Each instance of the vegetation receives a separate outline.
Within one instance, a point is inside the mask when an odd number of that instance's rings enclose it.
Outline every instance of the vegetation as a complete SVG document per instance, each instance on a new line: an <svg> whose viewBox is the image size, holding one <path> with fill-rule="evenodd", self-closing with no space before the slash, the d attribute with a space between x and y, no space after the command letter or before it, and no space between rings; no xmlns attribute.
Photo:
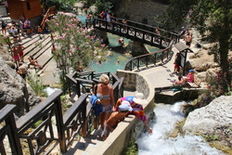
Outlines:
<svg viewBox="0 0 232 155"><path fill-rule="evenodd" d="M42 0L42 3L45 8L48 8L52 6L57 6L55 7L59 10L69 10L69 12L71 8L72 10L74 3L77 1L75 0Z"/></svg>
<svg viewBox="0 0 232 155"><path fill-rule="evenodd" d="M28 82L31 87L34 91L36 95L40 96L45 97L47 96L46 92L44 90L45 87L43 86L42 82L36 74L32 75L33 74L29 74L27 77Z"/></svg>
<svg viewBox="0 0 232 155"><path fill-rule="evenodd" d="M65 75L73 71L73 70L78 71L80 71L87 67L88 67L89 63L96 58L101 55L104 55L105 49L106 47L100 43L100 47L94 45L98 45L100 41L92 34L92 31L89 31L83 28L81 28L81 23L77 20L75 16L70 16L66 14L58 14L57 17L49 22L49 27L52 31L54 35L55 47L53 53L56 60L60 69L62 70L61 75L61 81L63 85L64 90L66 90L66 82Z"/></svg>
<svg viewBox="0 0 232 155"><path fill-rule="evenodd" d="M124 150L123 149L123 153L121 154L126 155L137 155L138 153L138 147L136 141L135 143L135 139L133 139L129 141L128 147Z"/></svg>
<svg viewBox="0 0 232 155"><path fill-rule="evenodd" d="M224 93L229 91L231 86L231 75L229 72L230 68L228 58L228 53L232 48L232 11L231 6L232 8L232 2L229 0L213 0L215 1L209 0L170 0L170 6L166 15L165 16L166 19L162 22L170 28L179 27L182 25L191 24L198 29L201 34L210 40L217 43L214 49L215 49L218 58L222 73L221 76L221 81L220 88L222 91Z"/></svg>

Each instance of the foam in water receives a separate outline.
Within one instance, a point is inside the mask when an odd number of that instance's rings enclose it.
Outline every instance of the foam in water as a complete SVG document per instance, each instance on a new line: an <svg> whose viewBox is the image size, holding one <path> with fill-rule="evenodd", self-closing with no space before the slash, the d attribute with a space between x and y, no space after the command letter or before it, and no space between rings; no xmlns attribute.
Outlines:
<svg viewBox="0 0 232 155"><path fill-rule="evenodd" d="M151 135L145 134L140 137L137 141L139 149L139 155L220 155L224 154L220 151L216 149L211 147L206 143L202 137L191 135L179 136L175 138L173 138L169 137L169 135L174 128L176 123L184 119L184 114L180 112L182 105L187 104L184 102L178 102L177 104L171 105L158 104L154 110L156 114L156 120L153 125L153 132Z"/></svg>

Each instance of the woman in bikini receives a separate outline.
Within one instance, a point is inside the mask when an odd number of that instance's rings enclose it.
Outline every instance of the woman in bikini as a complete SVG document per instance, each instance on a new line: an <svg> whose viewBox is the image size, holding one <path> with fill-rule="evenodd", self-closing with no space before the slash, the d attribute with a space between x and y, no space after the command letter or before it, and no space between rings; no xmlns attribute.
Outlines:
<svg viewBox="0 0 232 155"><path fill-rule="evenodd" d="M114 95L112 85L108 82L110 82L109 78L106 74L102 74L99 79L100 83L97 85L96 94L99 99L101 104L102 104L103 108L103 110L100 115L100 120L101 128L103 129L105 121L108 119L112 111L112 108L114 104Z"/></svg>

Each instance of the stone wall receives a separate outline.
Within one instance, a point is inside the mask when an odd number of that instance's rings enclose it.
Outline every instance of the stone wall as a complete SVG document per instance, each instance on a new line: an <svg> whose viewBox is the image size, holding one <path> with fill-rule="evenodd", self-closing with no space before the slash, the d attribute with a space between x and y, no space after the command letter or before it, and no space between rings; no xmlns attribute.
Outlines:
<svg viewBox="0 0 232 155"><path fill-rule="evenodd" d="M119 70L117 72L117 76L120 77L124 77L124 81L123 86L125 90L130 91L136 91L141 92L143 93L145 98L147 99L150 93L149 87L146 80L140 75L135 72L131 71Z"/></svg>
<svg viewBox="0 0 232 155"><path fill-rule="evenodd" d="M122 153L123 149L127 147L128 143L132 137L135 139L139 136L142 131L144 126L142 122L142 121L139 120L134 117L136 116L130 115L129 117L125 118L125 120L119 123L117 127L109 136L105 141L101 148L99 148L100 152L97 153L106 155L110 154L114 155L118 155ZM146 100L146 101L142 104L146 113L150 119L154 117L153 113L154 103L154 93L149 86L149 85L144 77L135 72L122 70L118 70L117 72L117 76L122 77L124 77L124 86L125 90L134 91L138 91L144 93Z"/></svg>
<svg viewBox="0 0 232 155"><path fill-rule="evenodd" d="M137 81L136 80L137 74L134 72L122 70L118 70L117 72L117 76L121 78L121 77L125 77L124 78L123 86L126 91L135 91L136 89L136 85Z"/></svg>

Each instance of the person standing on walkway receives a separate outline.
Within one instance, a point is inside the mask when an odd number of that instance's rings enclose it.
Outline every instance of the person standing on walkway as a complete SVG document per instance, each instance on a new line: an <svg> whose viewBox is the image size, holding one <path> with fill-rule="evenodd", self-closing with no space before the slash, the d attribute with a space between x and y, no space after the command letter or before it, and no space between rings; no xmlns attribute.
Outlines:
<svg viewBox="0 0 232 155"><path fill-rule="evenodd" d="M191 34L189 30L188 30L186 35L184 39L186 43L186 45L190 47L192 42L192 32Z"/></svg>
<svg viewBox="0 0 232 155"><path fill-rule="evenodd" d="M99 79L99 83L100 82L97 86L96 91L96 95L99 99L100 104L102 104L103 108L101 113L100 114L100 122L101 128L103 131L105 121L109 118L110 114L111 114L114 103L114 97L113 88L111 84L110 85L110 80L107 74L102 74Z"/></svg>
<svg viewBox="0 0 232 155"><path fill-rule="evenodd" d="M5 35L6 35L7 24L2 20L1 24L2 30L2 34Z"/></svg>
<svg viewBox="0 0 232 155"><path fill-rule="evenodd" d="M174 73L179 73L180 72L181 64L181 54L179 51L177 54L176 52L174 63Z"/></svg>

